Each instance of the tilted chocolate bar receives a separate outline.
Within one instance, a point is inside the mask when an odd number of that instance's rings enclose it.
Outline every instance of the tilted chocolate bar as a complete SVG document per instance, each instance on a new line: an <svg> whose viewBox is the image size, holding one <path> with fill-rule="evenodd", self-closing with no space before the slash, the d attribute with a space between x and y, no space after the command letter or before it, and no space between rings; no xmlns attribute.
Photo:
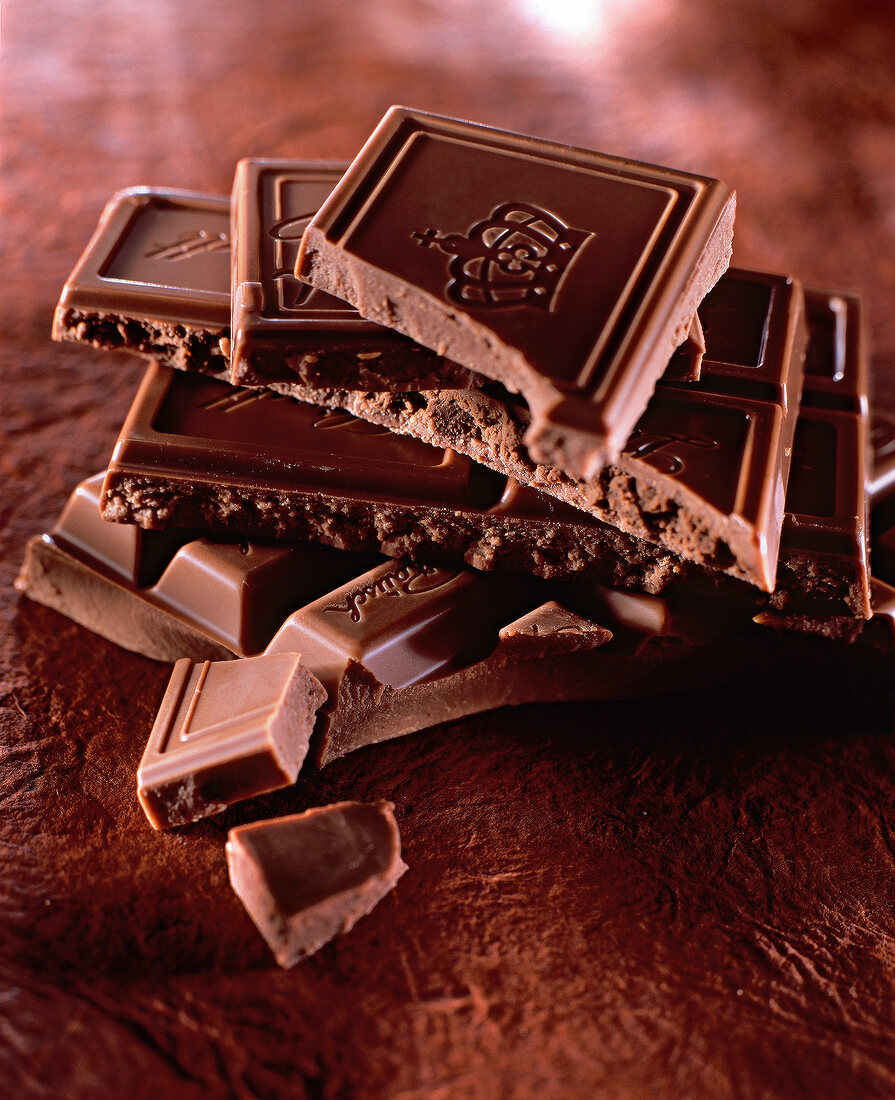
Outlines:
<svg viewBox="0 0 895 1100"><path fill-rule="evenodd" d="M296 381L313 385L368 390L424 389L452 384L469 385L474 374L390 329L363 319L351 305L295 279L294 268L303 230L345 172L347 165L247 158L237 164L231 203L231 234L234 244L233 258L231 383L252 385ZM696 380L704 345L697 315L672 365L681 380Z"/></svg>
<svg viewBox="0 0 895 1100"><path fill-rule="evenodd" d="M658 575L680 565L666 549L636 540L548 496L528 490L461 455L400 436L344 413L299 403L268 390L237 389L206 378L184 374L154 364L149 367L116 447L102 496L105 518L152 527L170 525L207 527L241 537L319 539L340 547L380 550L391 555L463 560L479 568L509 567L548 576L585 570L599 574L605 581Z"/></svg>
<svg viewBox="0 0 895 1100"><path fill-rule="evenodd" d="M388 893L408 868L401 858L400 840L392 803L383 801L372 804L347 802L311 809L302 814L253 823L230 830L227 845L227 859L231 885L282 967L289 967L316 951L337 934L347 931Z"/></svg>
<svg viewBox="0 0 895 1100"><path fill-rule="evenodd" d="M619 461L591 482L574 482L533 463L522 444L526 412L490 388L438 389L405 394L323 388L292 383L273 383L274 390L328 405L349 408L361 417L442 447L452 442L476 460L546 492L642 541L666 548L665 572L679 556L720 569L772 590L787 469L798 407L805 336L801 288L780 276L735 271L726 276L702 307L730 363L713 359L709 339L704 378L696 385L662 384ZM132 482L120 481L116 513L134 520L139 501L124 496L141 487L132 468ZM731 295L744 295L749 306L730 338L722 335ZM136 408L125 429L147 439L149 409L138 417ZM465 560L478 567L487 567L487 538L482 556L473 548ZM385 545L389 554L417 553L415 545ZM644 553L630 540L624 551L636 559ZM556 559L561 562L568 546L558 545ZM187 522L184 504L176 523ZM276 535L272 510L270 535ZM304 523L301 517L283 522ZM130 449L123 436L122 451Z"/></svg>
<svg viewBox="0 0 895 1100"><path fill-rule="evenodd" d="M233 802L294 784L307 751L317 711L326 696L322 687L294 652L233 661L196 663L186 658L177 660L139 767L137 778L139 800L152 826L159 829L182 825L222 811Z"/></svg>
<svg viewBox="0 0 895 1100"><path fill-rule="evenodd" d="M54 316L53 338L110 348L122 348L161 357L172 365L224 377L228 374L230 310L229 281L230 266L229 203L221 197L192 192L135 187L118 193L108 202L93 236L66 284Z"/></svg>
<svg viewBox="0 0 895 1100"><path fill-rule="evenodd" d="M295 273L315 287L351 302L363 316L405 333L421 344L524 395L533 416L524 440L534 459L555 466L573 476L593 476L620 453L676 347L683 342L700 301L729 264L734 214L734 194L718 181L402 108L392 108L304 232Z"/></svg>
<svg viewBox="0 0 895 1100"><path fill-rule="evenodd" d="M375 559L368 555L339 552L324 546L213 542L187 530L153 531L103 521L98 508L104 473L80 483L51 532L30 540L16 586L19 590L123 647L166 662L186 656L196 661L218 660L261 653L288 613L369 567Z"/></svg>

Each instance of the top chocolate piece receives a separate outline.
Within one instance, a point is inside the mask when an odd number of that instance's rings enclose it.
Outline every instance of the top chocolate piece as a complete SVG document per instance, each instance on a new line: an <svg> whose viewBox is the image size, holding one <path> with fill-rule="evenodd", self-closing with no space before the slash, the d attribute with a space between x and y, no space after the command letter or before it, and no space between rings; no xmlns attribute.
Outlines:
<svg viewBox="0 0 895 1100"><path fill-rule="evenodd" d="M533 415L525 440L534 458L577 476L590 476L619 454L676 347L684 340L699 302L729 264L735 195L718 181L400 108L391 109L304 233L295 273L313 286L350 301L363 316L405 333L420 343L523 394Z"/></svg>

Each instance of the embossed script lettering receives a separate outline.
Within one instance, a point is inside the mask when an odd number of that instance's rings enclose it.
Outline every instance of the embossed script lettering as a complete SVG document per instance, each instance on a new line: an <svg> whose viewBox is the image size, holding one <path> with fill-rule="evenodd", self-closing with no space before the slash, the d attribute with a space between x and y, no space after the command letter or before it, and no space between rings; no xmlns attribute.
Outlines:
<svg viewBox="0 0 895 1100"><path fill-rule="evenodd" d="M344 605L333 605L323 608L328 612L347 613L352 622L361 622L364 607L376 600L385 597L411 596L433 591L451 582L458 574L454 572L445 573L442 569L432 566L408 563L382 576L372 583L352 590L347 594Z"/></svg>
<svg viewBox="0 0 895 1100"><path fill-rule="evenodd" d="M262 401L284 401L288 399L269 390L237 390L232 393L226 393L222 396L215 398L203 403L199 407L212 411L222 411L226 413L234 412Z"/></svg>
<svg viewBox="0 0 895 1100"><path fill-rule="evenodd" d="M311 212L283 219L271 226L267 233L277 242L275 246L275 260L276 266L271 277L278 284L280 297L279 305L281 309L297 309L312 293L312 288L295 278L294 271L297 248L305 228L315 213Z"/></svg>
<svg viewBox="0 0 895 1100"><path fill-rule="evenodd" d="M488 218L473 225L466 236L456 233L442 234L431 228L411 234L423 248L435 246L451 258L447 268L451 278L445 290L446 297L462 304L501 308L529 305L548 311L553 309L562 278L577 254L593 233L571 227L556 215L535 205L522 202L510 202L496 206Z"/></svg>
<svg viewBox="0 0 895 1100"><path fill-rule="evenodd" d="M161 259L172 262L182 261L203 253L214 252L229 249L230 245L230 238L226 233L210 234L202 229L194 233L185 235L179 240L171 244L159 246L146 254L146 258Z"/></svg>

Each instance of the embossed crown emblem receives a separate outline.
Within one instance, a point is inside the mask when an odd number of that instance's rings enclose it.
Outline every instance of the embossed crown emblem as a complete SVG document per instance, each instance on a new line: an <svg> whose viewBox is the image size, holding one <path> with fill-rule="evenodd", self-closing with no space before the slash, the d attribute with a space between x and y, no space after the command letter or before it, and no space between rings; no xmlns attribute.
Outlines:
<svg viewBox="0 0 895 1100"><path fill-rule="evenodd" d="M561 279L583 245L593 234L567 225L557 216L535 205L523 202L508 202L495 207L488 218L473 225L466 236L459 234L442 235L431 229L411 234L422 247L435 246L452 258L448 266L451 279L445 291L447 297L462 304L493 307L531 305L549 311L553 307Z"/></svg>

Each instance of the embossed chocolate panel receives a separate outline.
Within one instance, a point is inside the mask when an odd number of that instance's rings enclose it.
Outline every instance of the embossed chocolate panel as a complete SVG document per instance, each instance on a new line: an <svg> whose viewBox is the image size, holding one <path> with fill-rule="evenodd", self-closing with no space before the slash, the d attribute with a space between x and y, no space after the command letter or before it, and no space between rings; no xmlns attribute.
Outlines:
<svg viewBox="0 0 895 1100"><path fill-rule="evenodd" d="M806 357L803 405L849 410L866 416L868 386L867 365L859 299L851 294L805 287L806 310L811 331L811 338Z"/></svg>
<svg viewBox="0 0 895 1100"><path fill-rule="evenodd" d="M526 395L535 419L526 441L540 461L553 460L569 473L586 475L619 451L677 344L683 339L698 302L727 265L733 214L732 194L719 182L394 107L306 230L295 272L313 285L347 298L365 316L400 330L425 345Z"/></svg>
<svg viewBox="0 0 895 1100"><path fill-rule="evenodd" d="M188 478L201 482L215 479L268 488L306 486L408 500L478 500L485 506L500 496L505 480L463 457L390 432L337 411L327 411L263 390L238 389L202 376L177 372L153 363L149 370L117 444L109 476L122 477L132 470L143 476Z"/></svg>
<svg viewBox="0 0 895 1100"><path fill-rule="evenodd" d="M67 313L100 313L180 324L209 325L220 331L229 325L230 238L229 203L226 198L191 192L134 187L115 195L104 211L94 235L65 286L57 309L54 337L74 340L76 334L66 333Z"/></svg>

